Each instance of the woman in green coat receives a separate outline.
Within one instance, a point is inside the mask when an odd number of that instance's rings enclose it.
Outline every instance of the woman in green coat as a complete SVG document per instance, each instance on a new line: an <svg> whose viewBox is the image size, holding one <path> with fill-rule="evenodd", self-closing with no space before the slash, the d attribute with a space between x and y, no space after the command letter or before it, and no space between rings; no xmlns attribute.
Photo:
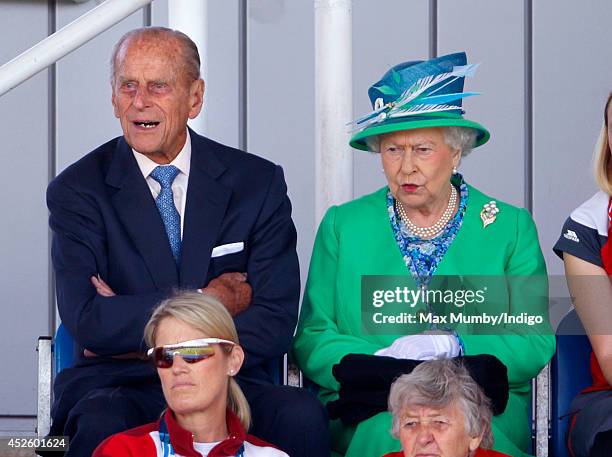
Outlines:
<svg viewBox="0 0 612 457"><path fill-rule="evenodd" d="M462 117L461 99L471 94L463 92L463 79L473 74L475 66L467 65L464 52L422 62L408 62L395 66L368 90L375 111L355 122L357 129L350 142L354 148L379 152L388 186L354 201L330 208L320 224L314 247L298 329L293 348L295 359L307 377L320 386L319 396L324 403L336 400L341 386L331 369L350 353L419 360L481 354L492 354L507 367L509 398L504 412L493 418L494 449L516 457L526 456L530 435L527 412L531 407L531 381L554 354L554 338L547 330L547 293L546 270L534 224L528 212L488 196L467 184L457 170L462 156L488 141L489 133L483 126ZM350 457L377 457L400 448L400 444L390 436L391 415L382 411L350 427L339 420L332 421L333 452ZM451 278L441 283L480 284L481 301L447 303L447 321L424 296L441 277ZM448 314L468 316L498 316L501 322L487 326L462 321L448 326ZM405 323L388 326L393 317L386 311L403 301L405 313L423 324ZM399 277L413 290L423 294L410 304L410 295L394 294L387 286ZM382 276L388 294L370 295ZM507 315L516 319L508 322Z"/></svg>

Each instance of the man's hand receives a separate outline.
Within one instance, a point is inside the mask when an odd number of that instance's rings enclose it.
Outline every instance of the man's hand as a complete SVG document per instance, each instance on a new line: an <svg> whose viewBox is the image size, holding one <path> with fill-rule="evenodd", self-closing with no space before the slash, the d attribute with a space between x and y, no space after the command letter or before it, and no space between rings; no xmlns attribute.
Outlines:
<svg viewBox="0 0 612 457"><path fill-rule="evenodd" d="M226 308L233 317L247 309L251 302L252 296L252 288L246 281L247 278L246 273L230 272L232 273L225 273L213 279L203 291L217 298Z"/></svg>
<svg viewBox="0 0 612 457"><path fill-rule="evenodd" d="M92 276L90 279L98 294L104 297L111 297L116 295L107 283L99 276Z"/></svg>

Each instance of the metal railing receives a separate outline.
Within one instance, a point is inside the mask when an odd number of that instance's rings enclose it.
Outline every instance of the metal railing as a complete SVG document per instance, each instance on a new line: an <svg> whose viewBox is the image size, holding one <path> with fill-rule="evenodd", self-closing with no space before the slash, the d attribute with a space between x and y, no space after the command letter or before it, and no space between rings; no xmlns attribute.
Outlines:
<svg viewBox="0 0 612 457"><path fill-rule="evenodd" d="M144 6L150 4L153 0L107 0L101 4L35 45L20 55L0 67L0 97L4 94L87 42Z"/></svg>

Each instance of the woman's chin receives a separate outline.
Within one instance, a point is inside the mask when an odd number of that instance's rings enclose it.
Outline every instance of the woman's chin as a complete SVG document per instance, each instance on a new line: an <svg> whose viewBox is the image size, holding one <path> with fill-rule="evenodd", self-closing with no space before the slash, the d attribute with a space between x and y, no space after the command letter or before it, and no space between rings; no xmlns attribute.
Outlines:
<svg viewBox="0 0 612 457"><path fill-rule="evenodd" d="M426 204L426 200L425 196L416 194L410 194L408 195L403 193L399 196L399 200L404 208L408 210L416 210L422 207Z"/></svg>
<svg viewBox="0 0 612 457"><path fill-rule="evenodd" d="M184 400L186 401L174 401L169 405L172 410L175 414L182 415L186 415L195 413L203 410L206 408L203 408L192 401Z"/></svg>

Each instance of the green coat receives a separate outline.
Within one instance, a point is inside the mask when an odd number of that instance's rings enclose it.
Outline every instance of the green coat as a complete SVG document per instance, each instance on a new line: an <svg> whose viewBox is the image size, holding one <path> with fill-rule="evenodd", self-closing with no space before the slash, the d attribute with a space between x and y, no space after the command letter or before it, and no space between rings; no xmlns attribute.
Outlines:
<svg viewBox="0 0 612 457"><path fill-rule="evenodd" d="M339 385L332 374L332 367L349 353L371 354L393 342L398 335L362 334L360 292L362 275L407 275L408 271L393 235L386 207L387 186L374 193L342 205L330 208L321 223L315 241L299 324L293 350L296 361L307 377L320 386L320 399L325 402L336 399ZM526 210L496 201L500 211L495 222L484 228L480 216L483 205L493 199L469 186L468 203L462 226L439 265L434 275L538 275L545 278L546 269L532 218ZM486 353L495 355L507 366L510 385L510 397L505 413L493 418L494 448L515 457L524 455L520 449L527 449L530 433L527 417L531 404L531 381L548 362L555 350L554 336L522 333L509 335L477 335L461 334L467 355ZM332 421L332 441L334 450L349 457L379 457L388 452L400 450L399 442L390 437L391 418L389 413L381 413L353 427L345 427L338 421ZM547 290L537 304L507 298L513 310L546 313L547 295Z"/></svg>

